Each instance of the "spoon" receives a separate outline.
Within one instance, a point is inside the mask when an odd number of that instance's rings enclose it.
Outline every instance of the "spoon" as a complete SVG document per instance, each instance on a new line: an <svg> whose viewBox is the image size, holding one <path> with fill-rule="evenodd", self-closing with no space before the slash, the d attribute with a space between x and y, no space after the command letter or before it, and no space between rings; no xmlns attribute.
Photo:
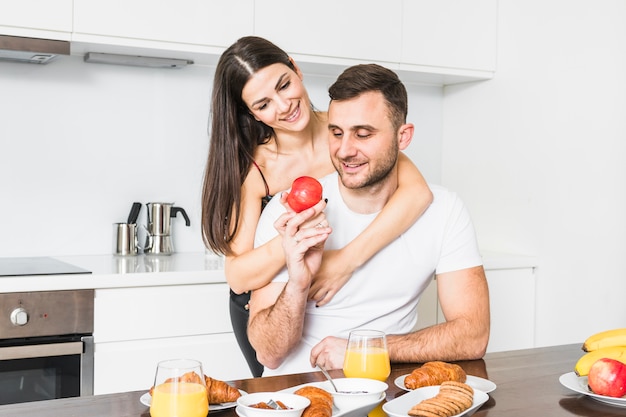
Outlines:
<svg viewBox="0 0 626 417"><path fill-rule="evenodd" d="M269 406L276 410L283 410L283 407L279 406L281 405L277 403L272 399L269 399L267 403Z"/></svg>
<svg viewBox="0 0 626 417"><path fill-rule="evenodd" d="M318 364L317 367L321 370L324 375L334 388L335 392L345 394L354 394L367 393L367 391L358 390L356 391L348 391L338 390L333 380L327 370L322 366Z"/></svg>

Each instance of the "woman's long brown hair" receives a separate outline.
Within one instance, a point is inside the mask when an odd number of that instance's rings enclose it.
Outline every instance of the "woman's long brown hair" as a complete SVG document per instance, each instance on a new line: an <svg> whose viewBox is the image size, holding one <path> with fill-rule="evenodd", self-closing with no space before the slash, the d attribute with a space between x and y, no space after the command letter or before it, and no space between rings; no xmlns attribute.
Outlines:
<svg viewBox="0 0 626 417"><path fill-rule="evenodd" d="M230 244L239 227L241 207L241 188L251 165L256 147L268 141L274 133L272 128L254 119L241 97L243 88L251 76L259 70L275 63L282 63L295 70L287 53L272 43L262 38L250 36L241 38L227 49L220 58L215 71L212 94L209 135L210 139L209 150L202 190L202 234L205 245L216 253L232 255Z"/></svg>

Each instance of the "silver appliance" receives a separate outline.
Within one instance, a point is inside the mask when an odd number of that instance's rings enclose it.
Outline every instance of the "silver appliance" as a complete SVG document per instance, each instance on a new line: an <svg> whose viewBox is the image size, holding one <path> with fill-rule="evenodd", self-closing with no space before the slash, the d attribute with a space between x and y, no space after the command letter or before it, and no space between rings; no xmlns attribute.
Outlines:
<svg viewBox="0 0 626 417"><path fill-rule="evenodd" d="M16 276L39 275L79 274L91 274L91 272L83 268L49 257L9 257L5 258L0 258L0 276Z"/></svg>
<svg viewBox="0 0 626 417"><path fill-rule="evenodd" d="M60 55L70 55L70 42L66 41L4 35L0 35L0 61L10 61L26 63L42 64L46 64L55 60Z"/></svg>
<svg viewBox="0 0 626 417"><path fill-rule="evenodd" d="M93 395L94 349L93 337L94 315L94 290L69 290L67 291L53 291L10 293L0 293L0 405L89 395Z"/></svg>
<svg viewBox="0 0 626 417"><path fill-rule="evenodd" d="M171 230L171 218L175 218L179 212L183 216L188 227L190 226L190 221L188 216L184 209L180 207L174 207L173 203L147 203L147 234L146 243L144 247L144 253L150 255L169 255L174 251L172 241Z"/></svg>

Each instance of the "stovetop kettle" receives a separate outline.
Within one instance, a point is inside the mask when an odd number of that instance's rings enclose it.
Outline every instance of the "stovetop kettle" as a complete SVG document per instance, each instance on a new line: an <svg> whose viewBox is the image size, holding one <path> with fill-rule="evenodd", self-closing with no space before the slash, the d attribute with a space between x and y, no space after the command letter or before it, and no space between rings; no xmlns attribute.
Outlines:
<svg viewBox="0 0 626 417"><path fill-rule="evenodd" d="M175 218L179 212L184 217L186 226L190 226L190 221L188 216L184 209L180 207L175 207L173 203L152 202L146 204L147 208L147 232L146 243L144 250L144 254L163 255L169 255L173 252L173 248L171 234L171 218Z"/></svg>

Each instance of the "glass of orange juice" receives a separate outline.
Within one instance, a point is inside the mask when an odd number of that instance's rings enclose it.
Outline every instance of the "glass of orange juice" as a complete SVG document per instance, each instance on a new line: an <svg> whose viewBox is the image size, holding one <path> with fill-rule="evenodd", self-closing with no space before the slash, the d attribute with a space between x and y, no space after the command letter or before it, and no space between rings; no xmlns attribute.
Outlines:
<svg viewBox="0 0 626 417"><path fill-rule="evenodd" d="M188 359L178 359L158 362L151 401L150 412L151 417L206 417L208 413L208 398L202 365L199 361Z"/></svg>
<svg viewBox="0 0 626 417"><path fill-rule="evenodd" d="M386 381L391 372L390 361L387 347L386 336L384 332L376 330L359 330L350 331L344 362L343 369L345 377L354 377L375 379L382 381Z"/></svg>

